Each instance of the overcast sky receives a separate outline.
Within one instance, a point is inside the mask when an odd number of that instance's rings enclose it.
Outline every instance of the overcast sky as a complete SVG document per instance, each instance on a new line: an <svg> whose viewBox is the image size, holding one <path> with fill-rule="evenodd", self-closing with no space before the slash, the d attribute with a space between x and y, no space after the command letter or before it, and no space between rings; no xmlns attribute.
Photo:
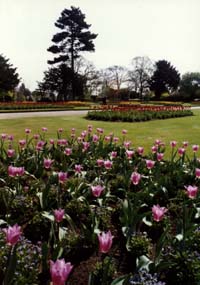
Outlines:
<svg viewBox="0 0 200 285"><path fill-rule="evenodd" d="M47 48L52 44L51 40L53 35L60 30L53 26L63 9L71 6L80 7L81 11L86 15L86 22L92 25L90 30L99 35L94 42L96 50L94 53L86 53L82 55L92 61L97 68L104 68L114 65L122 65L128 67L132 59L137 56L148 56L153 60L165 59L171 62L182 74L189 71L200 71L200 19L199 15L200 9L200 0L70 0L0 0L0 53L7 57L14 66L18 68L18 72L26 86L32 90L37 87L37 81L41 81L43 77L43 73L48 67L47 60L52 58L51 53L47 52Z"/></svg>

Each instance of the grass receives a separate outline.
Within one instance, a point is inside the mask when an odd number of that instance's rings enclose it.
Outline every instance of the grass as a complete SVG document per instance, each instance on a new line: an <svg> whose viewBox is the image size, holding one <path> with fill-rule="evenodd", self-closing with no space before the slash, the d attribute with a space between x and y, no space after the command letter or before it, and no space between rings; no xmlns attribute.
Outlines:
<svg viewBox="0 0 200 285"><path fill-rule="evenodd" d="M196 144L200 144L200 110L194 110L194 116L180 118L134 123L129 123L90 121L85 119L84 116L79 115L71 116L47 117L36 117L34 113L32 118L25 118L4 120L0 120L0 127L1 133L13 134L16 142L17 140L25 138L25 128L29 128L32 130L32 134L37 133L41 133L41 127L47 127L48 131L45 138L56 138L56 132L58 128L63 128L64 130L63 136L69 136L71 128L76 128L78 136L82 130L86 130L88 125L89 124L93 125L94 130L98 127L104 128L104 134L107 135L112 132L116 136L122 138L121 130L125 128L128 132L126 140L131 140L133 146L144 146L146 153L148 153L155 140L160 139L168 145L171 140L175 140L178 141L181 147L183 141L189 141L189 145ZM167 147L168 150L166 155L169 155L170 148Z"/></svg>

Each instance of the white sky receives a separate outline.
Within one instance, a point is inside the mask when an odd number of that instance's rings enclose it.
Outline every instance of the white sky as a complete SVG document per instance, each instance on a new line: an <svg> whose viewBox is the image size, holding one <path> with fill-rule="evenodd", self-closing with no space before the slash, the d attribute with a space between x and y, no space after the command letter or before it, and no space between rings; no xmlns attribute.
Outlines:
<svg viewBox="0 0 200 285"><path fill-rule="evenodd" d="M1 39L0 48L0 53L7 57L14 66L18 68L18 72L26 86L32 90L37 87L37 81L41 81L43 77L43 73L47 68L47 60L52 58L51 53L47 52L47 48L52 45L51 39L54 34L60 30L53 26L63 9L71 6L80 7L81 11L86 15L86 22L92 25L90 30L99 35L94 42L96 50L94 53L86 53L82 55L92 61L97 68L104 68L114 65L123 65L128 67L133 57L140 56L148 56L153 60L165 59L169 61L182 73L189 71L200 71L200 18L199 14L200 10L200 0L70 0L0 0L0 35Z"/></svg>

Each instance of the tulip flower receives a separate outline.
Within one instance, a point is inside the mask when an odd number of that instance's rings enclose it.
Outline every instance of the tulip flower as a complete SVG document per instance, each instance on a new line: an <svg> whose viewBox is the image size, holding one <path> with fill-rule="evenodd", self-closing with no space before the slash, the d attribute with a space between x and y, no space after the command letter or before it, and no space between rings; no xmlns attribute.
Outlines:
<svg viewBox="0 0 200 285"><path fill-rule="evenodd" d="M159 146L155 145L154 146L153 145L151 149L152 153L156 153L158 149L158 147Z"/></svg>
<svg viewBox="0 0 200 285"><path fill-rule="evenodd" d="M52 211L54 212L54 216L57 223L59 223L63 220L65 211L64 209L59 208L59 209Z"/></svg>
<svg viewBox="0 0 200 285"><path fill-rule="evenodd" d="M16 224L14 226L10 226L6 229L3 229L3 231L6 235L6 243L13 246L14 245L17 243L21 235L21 227Z"/></svg>
<svg viewBox="0 0 200 285"><path fill-rule="evenodd" d="M42 131L45 132L47 132L48 129L46 127L42 127Z"/></svg>
<svg viewBox="0 0 200 285"><path fill-rule="evenodd" d="M162 220L164 216L164 214L168 211L165 207L161 207L158 205L154 205L152 208L152 212L154 221L158 222Z"/></svg>
<svg viewBox="0 0 200 285"><path fill-rule="evenodd" d="M142 147L138 147L137 150L138 154L141 155L143 154L144 150L144 148Z"/></svg>
<svg viewBox="0 0 200 285"><path fill-rule="evenodd" d="M101 193L104 191L104 187L100 185L94 185L96 186L91 186L92 193L94 197L100 197Z"/></svg>
<svg viewBox="0 0 200 285"><path fill-rule="evenodd" d="M139 184L141 178L141 174L137 173L138 172L133 172L131 175L131 182L135 185Z"/></svg>
<svg viewBox="0 0 200 285"><path fill-rule="evenodd" d="M116 151L112 151L111 153L111 157L112 159L117 157L117 152Z"/></svg>
<svg viewBox="0 0 200 285"><path fill-rule="evenodd" d="M200 178L200 169L198 168L196 168L195 171L196 177L199 178Z"/></svg>
<svg viewBox="0 0 200 285"><path fill-rule="evenodd" d="M97 161L97 165L100 167L104 165L104 160L102 159L98 159Z"/></svg>
<svg viewBox="0 0 200 285"><path fill-rule="evenodd" d="M187 191L187 194L189 198L194 199L196 196L198 191L198 187L189 185L189 186L186 187L185 185L185 187Z"/></svg>
<svg viewBox="0 0 200 285"><path fill-rule="evenodd" d="M4 140L6 139L7 135L8 134L2 133L1 135L1 139Z"/></svg>
<svg viewBox="0 0 200 285"><path fill-rule="evenodd" d="M8 174L10 177L23 176L25 171L24 168L25 167L19 167L9 166L8 169Z"/></svg>
<svg viewBox="0 0 200 285"><path fill-rule="evenodd" d="M65 172L58 172L58 177L59 183L63 184L67 179L67 173Z"/></svg>
<svg viewBox="0 0 200 285"><path fill-rule="evenodd" d="M164 153L159 153L155 154L157 155L157 160L160 161L163 159Z"/></svg>
<svg viewBox="0 0 200 285"><path fill-rule="evenodd" d="M31 129L27 128L26 127L25 132L26 134L30 134L31 133Z"/></svg>
<svg viewBox="0 0 200 285"><path fill-rule="evenodd" d="M99 135L98 137L95 133L92 138L92 140L94 143L98 142L99 138Z"/></svg>
<svg viewBox="0 0 200 285"><path fill-rule="evenodd" d="M66 154L64 155L70 156L72 153L72 149L70 148L65 148L64 153Z"/></svg>
<svg viewBox="0 0 200 285"><path fill-rule="evenodd" d="M77 173L81 173L82 167L81 165L77 165L76 163L75 168L75 172Z"/></svg>
<svg viewBox="0 0 200 285"><path fill-rule="evenodd" d="M110 231L106 232L108 233L103 232L99 234L98 233L99 247L99 251L102 253L108 253L112 245L113 237Z"/></svg>
<svg viewBox="0 0 200 285"><path fill-rule="evenodd" d="M120 140L119 139L118 137L114 137L113 139L114 143L116 143Z"/></svg>
<svg viewBox="0 0 200 285"><path fill-rule="evenodd" d="M15 154L15 150L13 149L8 149L7 152L7 156L10 158L14 156Z"/></svg>
<svg viewBox="0 0 200 285"><path fill-rule="evenodd" d="M45 159L44 157L44 166L46 169L50 169L53 162L53 160L49 159Z"/></svg>
<svg viewBox="0 0 200 285"><path fill-rule="evenodd" d="M179 156L183 156L183 155L185 152L185 148L179 148L178 151Z"/></svg>
<svg viewBox="0 0 200 285"><path fill-rule="evenodd" d="M155 161L151 160L146 160L146 165L149 170L153 168L155 164Z"/></svg>
<svg viewBox="0 0 200 285"><path fill-rule="evenodd" d="M105 162L104 160L104 167L107 169L111 169L112 167L112 162L110 160L106 160Z"/></svg>
<svg viewBox="0 0 200 285"><path fill-rule="evenodd" d="M128 159L131 159L133 157L134 153L134 151L130 150L126 150L126 155Z"/></svg>
<svg viewBox="0 0 200 285"><path fill-rule="evenodd" d="M199 145L193 145L192 148L193 152L197 152L199 148Z"/></svg>
<svg viewBox="0 0 200 285"><path fill-rule="evenodd" d="M177 143L176 141L171 141L170 144L172 148L176 147Z"/></svg>
<svg viewBox="0 0 200 285"><path fill-rule="evenodd" d="M122 132L123 135L126 135L127 134L127 130L125 129L123 129Z"/></svg>
<svg viewBox="0 0 200 285"><path fill-rule="evenodd" d="M51 259L50 262L50 269L51 279L53 283L53 285L65 285L66 280L67 280L70 273L73 267L70 262L67 263L66 264L64 259L57 259L54 263Z"/></svg>

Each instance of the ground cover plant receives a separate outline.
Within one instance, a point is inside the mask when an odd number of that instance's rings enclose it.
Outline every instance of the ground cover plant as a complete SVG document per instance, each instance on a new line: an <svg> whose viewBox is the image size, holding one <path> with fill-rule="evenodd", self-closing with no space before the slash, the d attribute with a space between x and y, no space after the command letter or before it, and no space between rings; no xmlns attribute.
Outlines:
<svg viewBox="0 0 200 285"><path fill-rule="evenodd" d="M111 105L103 106L95 110L89 111L87 115L87 118L92 120L111 121L134 122L146 121L150 120L161 119L165 119L177 117L191 116L193 114L189 106L177 105L160 105L162 106L156 105L144 105L128 104L126 105L117 105L119 106Z"/></svg>
<svg viewBox="0 0 200 285"><path fill-rule="evenodd" d="M167 145L159 139L155 140L149 153L144 153L143 145L137 146L128 139L127 129L121 130L121 139L111 133L105 133L103 129L88 125L86 129L79 132L73 127L67 137L64 129L59 128L54 138L49 139L47 135L49 131L45 126L36 134L26 127L24 136L15 143L12 134L1 134L0 149L0 282L4 284L65 284L110 284L114 285L127 284L171 284L199 284L200 252L199 246L200 242L199 222L200 212L199 202L200 164L198 157L199 148L198 144L189 145L186 141L178 144L174 139ZM168 147L171 155L166 160L165 151ZM193 155L188 157L189 148Z"/></svg>

